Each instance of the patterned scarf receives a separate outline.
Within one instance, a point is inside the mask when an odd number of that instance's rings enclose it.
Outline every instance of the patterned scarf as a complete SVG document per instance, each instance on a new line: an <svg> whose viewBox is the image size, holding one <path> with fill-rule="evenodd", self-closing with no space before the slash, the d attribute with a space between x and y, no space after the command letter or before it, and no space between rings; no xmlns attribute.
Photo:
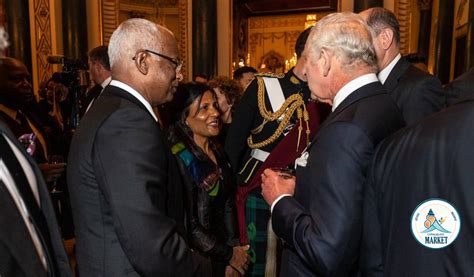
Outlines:
<svg viewBox="0 0 474 277"><path fill-rule="evenodd" d="M206 191L212 196L216 196L218 192L219 188L219 181L221 174L220 169L208 158L204 160L200 160L187 149L183 143L180 142L172 146L171 150L173 154L178 156L182 160L189 171L193 180L198 186Z"/></svg>

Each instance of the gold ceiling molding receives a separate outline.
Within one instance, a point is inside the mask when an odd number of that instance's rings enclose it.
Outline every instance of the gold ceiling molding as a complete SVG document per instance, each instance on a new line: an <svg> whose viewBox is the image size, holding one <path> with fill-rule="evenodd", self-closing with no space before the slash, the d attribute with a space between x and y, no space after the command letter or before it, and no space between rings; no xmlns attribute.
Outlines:
<svg viewBox="0 0 474 277"><path fill-rule="evenodd" d="M124 3L121 1L119 5L119 10L121 11L137 13L150 14L154 15L158 12L157 11L156 7L152 6L135 4L125 3Z"/></svg>
<svg viewBox="0 0 474 277"><path fill-rule="evenodd" d="M267 16L253 17L249 18L249 22L248 27L250 32L253 29L270 28L293 27L298 27L305 26L306 17L303 13L302 15L296 15L280 17L274 16L270 16L272 17Z"/></svg>
<svg viewBox="0 0 474 277"><path fill-rule="evenodd" d="M179 1L180 0L121 0L121 3L125 3L133 5L139 5L158 6L177 6Z"/></svg>
<svg viewBox="0 0 474 277"><path fill-rule="evenodd" d="M399 0L396 2L395 13L400 25L400 52L404 55L409 54L410 40L410 30L412 22L412 1L408 0Z"/></svg>
<svg viewBox="0 0 474 277"><path fill-rule="evenodd" d="M297 38L301 32L301 30L296 31L277 32L263 33L254 33L249 35L249 46L251 54L255 54L257 48L261 48L265 46L265 43L269 44L270 42L274 42L275 40L279 40L283 39L283 43L288 46L289 49L293 49Z"/></svg>

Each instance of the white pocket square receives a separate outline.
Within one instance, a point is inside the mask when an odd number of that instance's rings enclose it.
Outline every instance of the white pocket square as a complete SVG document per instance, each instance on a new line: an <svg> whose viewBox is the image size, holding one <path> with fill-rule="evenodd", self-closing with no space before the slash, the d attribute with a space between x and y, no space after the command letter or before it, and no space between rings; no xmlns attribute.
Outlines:
<svg viewBox="0 0 474 277"><path fill-rule="evenodd" d="M304 151L299 158L298 157L295 161L296 166L305 167L306 167L307 163L307 160L309 156L309 153L306 151Z"/></svg>

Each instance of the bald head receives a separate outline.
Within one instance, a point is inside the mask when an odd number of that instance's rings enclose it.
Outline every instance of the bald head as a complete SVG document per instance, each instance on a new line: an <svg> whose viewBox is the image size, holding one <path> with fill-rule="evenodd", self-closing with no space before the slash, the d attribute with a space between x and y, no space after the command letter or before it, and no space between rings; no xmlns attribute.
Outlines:
<svg viewBox="0 0 474 277"><path fill-rule="evenodd" d="M0 60L0 96L2 100L8 104L19 106L29 103L34 100L34 96L32 88L30 81L30 75L26 67L23 63L18 60L12 58L2 57Z"/></svg>

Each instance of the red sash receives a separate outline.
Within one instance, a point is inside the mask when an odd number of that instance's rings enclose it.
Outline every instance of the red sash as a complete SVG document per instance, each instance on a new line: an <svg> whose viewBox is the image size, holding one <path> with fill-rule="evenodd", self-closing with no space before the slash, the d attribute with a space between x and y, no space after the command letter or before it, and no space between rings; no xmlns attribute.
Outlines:
<svg viewBox="0 0 474 277"><path fill-rule="evenodd" d="M245 211L246 201L249 193L261 185L261 175L266 168L277 167L285 167L293 163L301 154L301 152L307 147L306 138L306 125L303 121L303 129L301 133L301 139L299 149L296 149L298 137L298 126L299 122L292 128L292 129L278 144L271 152L267 159L263 163L255 173L249 183L245 186L239 186L237 190L236 201L237 213L239 225L240 237L240 241L244 244L248 243L247 228L245 220ZM326 117L330 110L324 111L326 107L318 107L315 102L309 102L306 106L309 116L310 142L320 125L321 119Z"/></svg>

